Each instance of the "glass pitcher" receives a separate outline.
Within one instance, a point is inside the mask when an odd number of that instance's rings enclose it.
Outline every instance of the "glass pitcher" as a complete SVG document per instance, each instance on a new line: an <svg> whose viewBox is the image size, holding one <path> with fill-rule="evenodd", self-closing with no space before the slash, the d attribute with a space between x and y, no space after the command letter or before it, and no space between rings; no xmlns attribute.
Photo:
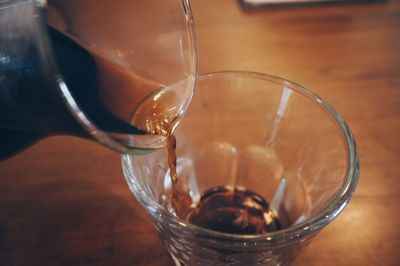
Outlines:
<svg viewBox="0 0 400 266"><path fill-rule="evenodd" d="M174 129L187 109L193 95L197 66L197 44L189 0L136 1L122 0L113 1L61 0L40 1L36 0L2 0L0 6L0 159L6 158L42 138L58 134L74 135L94 140L118 152L139 151L158 148L163 145L163 137L152 133L147 126L155 119L167 121L170 130ZM153 118L154 106L158 108L157 118Z"/></svg>

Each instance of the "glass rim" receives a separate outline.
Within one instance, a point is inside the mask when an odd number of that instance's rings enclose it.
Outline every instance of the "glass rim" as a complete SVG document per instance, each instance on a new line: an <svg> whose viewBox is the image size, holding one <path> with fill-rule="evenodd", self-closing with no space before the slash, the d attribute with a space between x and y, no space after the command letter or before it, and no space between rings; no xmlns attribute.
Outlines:
<svg viewBox="0 0 400 266"><path fill-rule="evenodd" d="M62 97L63 100L68 110L81 127L95 140L101 144L115 151L122 153L131 151L130 149L115 139L107 132L99 128L91 119L76 101L72 95L61 73L56 60L47 31L46 26L47 25L45 12L47 7L47 1L39 0L35 0L31 3L34 9L34 12L38 14L36 27L37 33L37 42L39 53L41 58L42 66L46 71L49 81L53 83ZM188 32L188 39L190 46L190 74L197 78L198 70L198 45L193 16L189 0L179 0L185 18L185 22Z"/></svg>
<svg viewBox="0 0 400 266"><path fill-rule="evenodd" d="M257 72L243 71L219 71L202 74L197 77L197 82L199 82L217 77L229 76L242 77L261 80L283 84L303 95L312 99L314 103L319 104L330 116L338 126L344 140L347 151L347 167L343 183L339 190L323 210L309 219L295 225L278 231L262 234L246 235L226 233L216 231L200 227L190 223L174 215L169 212L157 202L149 197L137 183L132 184L137 191L133 191L141 203L152 208L156 207L162 215L182 228L190 231L198 235L203 235L212 238L243 241L265 241L273 243L278 242L292 241L312 234L325 226L339 215L348 203L356 187L359 175L359 157L356 142L349 128L343 118L328 103L315 93L296 83L277 76ZM124 174L127 178L132 175L126 170L129 166L129 159L131 155L127 154L122 154L122 165ZM130 186L131 183L127 180Z"/></svg>

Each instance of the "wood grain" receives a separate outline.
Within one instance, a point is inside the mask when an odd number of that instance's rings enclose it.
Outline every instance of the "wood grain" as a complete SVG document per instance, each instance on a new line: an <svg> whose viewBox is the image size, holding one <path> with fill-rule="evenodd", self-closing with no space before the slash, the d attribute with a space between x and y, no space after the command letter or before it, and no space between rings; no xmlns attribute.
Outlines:
<svg viewBox="0 0 400 266"><path fill-rule="evenodd" d="M246 70L271 73L297 82L313 90L328 101L343 115L356 137L361 157L361 175L357 190L351 202L339 218L327 227L295 261L293 265L400 265L400 152L400 0L370 4L338 5L296 8L276 8L246 13L235 0L191 0L198 32L200 55L200 69L201 73L220 70ZM118 155L92 142L70 137L55 137L43 141L22 153L0 164L0 265L140 265L165 266L173 264L146 216L129 191L123 178Z"/></svg>

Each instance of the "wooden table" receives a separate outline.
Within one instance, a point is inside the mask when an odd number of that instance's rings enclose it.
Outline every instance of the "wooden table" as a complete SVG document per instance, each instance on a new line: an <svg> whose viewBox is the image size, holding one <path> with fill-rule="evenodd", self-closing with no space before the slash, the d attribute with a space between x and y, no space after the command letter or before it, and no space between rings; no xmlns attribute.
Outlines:
<svg viewBox="0 0 400 266"><path fill-rule="evenodd" d="M400 265L400 54L400 1L389 1L385 3L273 9L245 13L235 0L192 0L192 6L196 21L199 39L201 72L231 69L267 72L294 80L315 91L333 105L347 121L357 140L361 157L361 176L357 190L351 202L339 218L329 225L295 261L293 265ZM147 217L129 191L123 178L118 155L89 141L68 137L54 137L41 142L15 157L0 163L0 265L148 265L152 266L173 265L162 246Z"/></svg>

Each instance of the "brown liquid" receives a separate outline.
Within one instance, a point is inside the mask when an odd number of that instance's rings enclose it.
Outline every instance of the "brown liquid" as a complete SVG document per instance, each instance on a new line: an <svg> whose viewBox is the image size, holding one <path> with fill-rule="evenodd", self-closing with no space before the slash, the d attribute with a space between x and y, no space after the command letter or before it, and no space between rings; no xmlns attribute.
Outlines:
<svg viewBox="0 0 400 266"><path fill-rule="evenodd" d="M172 187L171 204L174 209L177 216L183 218L190 207L192 203L192 200L189 194L189 191L186 184L179 180L176 169L177 156L176 155L176 138L171 132L167 137L168 162L169 164L171 180L173 185Z"/></svg>
<svg viewBox="0 0 400 266"><path fill-rule="evenodd" d="M234 188L226 187L214 187L204 192L199 202L193 207L189 209L185 217L187 221L201 227L226 233L239 234L262 234L282 229L280 222L274 213L269 209L269 205L267 201L253 191L243 188L238 187Z"/></svg>
<svg viewBox="0 0 400 266"><path fill-rule="evenodd" d="M131 121L136 126L145 130L151 134L159 135L165 138L170 176L172 185L172 189L169 203L173 208L177 216L183 218L185 214L190 207L192 203L187 184L179 180L177 172L176 139L173 133L174 126L179 118L175 109L179 100L179 99L175 92L166 88L147 97L139 106Z"/></svg>

